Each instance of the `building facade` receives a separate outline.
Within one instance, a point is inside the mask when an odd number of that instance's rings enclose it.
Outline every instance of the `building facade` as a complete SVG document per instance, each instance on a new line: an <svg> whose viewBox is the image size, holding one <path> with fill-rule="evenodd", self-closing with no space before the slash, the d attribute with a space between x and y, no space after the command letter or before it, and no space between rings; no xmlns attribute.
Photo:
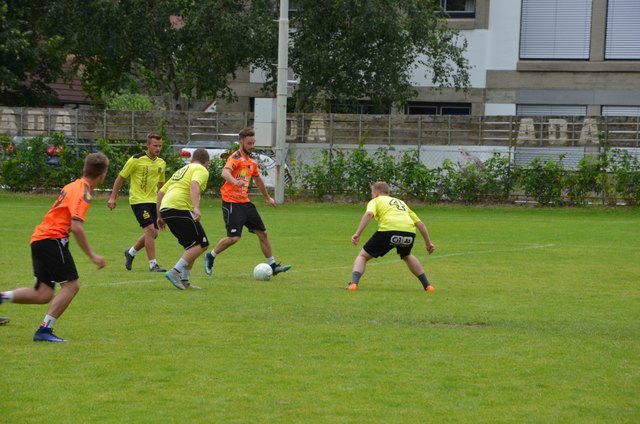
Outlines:
<svg viewBox="0 0 640 424"><path fill-rule="evenodd" d="M436 115L509 115L640 116L640 0L440 0L450 16L449 25L458 30L468 41L467 57L471 66L470 75L471 89L465 92L451 89L435 90L424 76L424 70L417 70L412 81L417 93L417 97L403 109L393 113ZM218 111L253 111L254 97L259 97L262 80L260 73L240 72L233 86L239 97L238 103L219 105Z"/></svg>

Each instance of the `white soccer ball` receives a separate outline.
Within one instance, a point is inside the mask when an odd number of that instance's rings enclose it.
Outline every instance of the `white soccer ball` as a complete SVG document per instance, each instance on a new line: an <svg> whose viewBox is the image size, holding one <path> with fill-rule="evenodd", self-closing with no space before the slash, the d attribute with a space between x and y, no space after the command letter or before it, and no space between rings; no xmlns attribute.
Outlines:
<svg viewBox="0 0 640 424"><path fill-rule="evenodd" d="M269 281L273 275L273 271L270 265L266 263L261 263L256 265L253 271L253 275L255 280L262 281Z"/></svg>

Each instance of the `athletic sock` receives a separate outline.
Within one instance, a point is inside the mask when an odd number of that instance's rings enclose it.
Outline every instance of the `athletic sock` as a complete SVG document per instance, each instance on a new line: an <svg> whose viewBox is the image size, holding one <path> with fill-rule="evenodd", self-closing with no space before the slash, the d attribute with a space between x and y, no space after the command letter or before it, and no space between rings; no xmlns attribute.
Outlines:
<svg viewBox="0 0 640 424"><path fill-rule="evenodd" d="M358 284L362 275L363 274L357 271L353 271L352 274L351 283L353 283Z"/></svg>
<svg viewBox="0 0 640 424"><path fill-rule="evenodd" d="M212 249L211 254L214 258L217 256L217 252L216 254L215 250Z"/></svg>
<svg viewBox="0 0 640 424"><path fill-rule="evenodd" d="M423 273L417 277L420 281L423 287L425 288L430 284L427 278L425 273Z"/></svg>
<svg viewBox="0 0 640 424"><path fill-rule="evenodd" d="M190 276L190 274L191 270L184 268L182 271L181 276L181 280L189 280Z"/></svg>
<svg viewBox="0 0 640 424"><path fill-rule="evenodd" d="M44 319L40 326L43 327L47 327L52 328L57 319L47 314Z"/></svg>
<svg viewBox="0 0 640 424"><path fill-rule="evenodd" d="M182 272L188 264L188 262L182 258L180 258L180 259L176 264L174 267L174 269L178 271L179 273L183 273Z"/></svg>
<svg viewBox="0 0 640 424"><path fill-rule="evenodd" d="M1 299L2 297L2 302L0 302L0 303L5 302L9 302L9 303L13 302L14 294L14 292L12 291L7 291L5 292L1 292L0 295Z"/></svg>
<svg viewBox="0 0 640 424"><path fill-rule="evenodd" d="M135 250L133 246L129 249L129 252L128 250L129 255L134 256L136 255L137 251L138 250Z"/></svg>
<svg viewBox="0 0 640 424"><path fill-rule="evenodd" d="M149 265L150 269L153 269L157 264L157 263L156 259L153 259L149 260Z"/></svg>
<svg viewBox="0 0 640 424"><path fill-rule="evenodd" d="M273 256L272 257L266 258L268 264L271 265L276 263L276 262Z"/></svg>

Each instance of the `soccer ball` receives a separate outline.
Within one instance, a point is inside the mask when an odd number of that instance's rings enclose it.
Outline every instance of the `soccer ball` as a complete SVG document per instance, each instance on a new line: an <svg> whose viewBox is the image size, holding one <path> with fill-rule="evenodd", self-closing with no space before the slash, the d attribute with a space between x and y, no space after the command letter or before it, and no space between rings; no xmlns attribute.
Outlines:
<svg viewBox="0 0 640 424"><path fill-rule="evenodd" d="M253 271L253 275L255 280L262 281L269 281L273 275L273 271L270 265L265 263L261 263L256 265Z"/></svg>

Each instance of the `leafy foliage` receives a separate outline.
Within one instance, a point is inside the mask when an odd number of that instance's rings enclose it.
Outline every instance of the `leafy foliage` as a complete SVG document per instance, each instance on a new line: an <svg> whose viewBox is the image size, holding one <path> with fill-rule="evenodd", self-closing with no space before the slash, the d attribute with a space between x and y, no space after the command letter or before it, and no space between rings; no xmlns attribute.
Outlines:
<svg viewBox="0 0 640 424"><path fill-rule="evenodd" d="M428 77L436 86L463 88L469 86L468 63L462 55L467 46L466 40L447 27L445 19L441 19L439 1L407 0L400 2L393 0L339 0L328 2L312 0L301 0L297 2L298 9L292 20L292 25L296 30L291 33L290 64L295 74L300 76L300 83L295 93L296 111L327 110L327 102L350 103L362 98L370 98L378 112L387 112L392 105L401 105L416 95L409 82L417 64L425 66L429 73Z"/></svg>
<svg viewBox="0 0 640 424"><path fill-rule="evenodd" d="M49 36L43 31L42 20L46 15L43 10L42 2L26 2L11 0L0 0L0 104L11 106L33 106L54 102L56 98L55 93L45 84L53 82L64 74L62 66L66 58L62 37L54 35Z"/></svg>
<svg viewBox="0 0 640 424"><path fill-rule="evenodd" d="M243 0L214 0L192 1L160 0L132 0L117 2L74 0L61 0L52 4L48 12L49 31L58 31L68 43L68 48L75 53L75 67L81 69L85 87L94 98L99 98L106 92L118 92L124 87L133 89L159 100L159 105L170 110L185 108L193 99L208 98L234 99L234 94L229 85L237 70L245 68L254 62L265 62L259 56L266 54L274 57L276 26L272 4L265 0L252 1L249 8ZM131 75L138 84L132 87ZM62 21L67 22L62 27L57 23Z"/></svg>

